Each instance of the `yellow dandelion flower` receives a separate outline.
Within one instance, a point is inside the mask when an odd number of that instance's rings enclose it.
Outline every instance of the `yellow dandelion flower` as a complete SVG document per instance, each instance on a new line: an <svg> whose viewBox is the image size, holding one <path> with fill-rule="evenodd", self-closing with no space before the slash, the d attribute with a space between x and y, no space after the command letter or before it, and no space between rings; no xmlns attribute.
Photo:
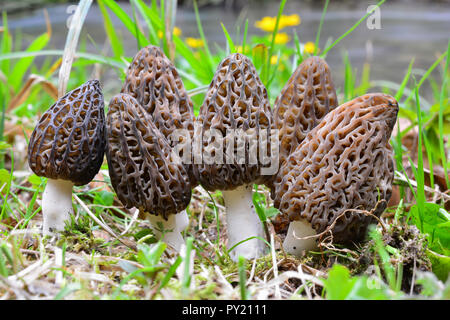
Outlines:
<svg viewBox="0 0 450 320"><path fill-rule="evenodd" d="M181 36L182 32L180 28L176 27L174 27L173 31L173 35L177 36ZM164 36L164 34L162 30L158 30L158 33L157 34L159 39L162 39Z"/></svg>
<svg viewBox="0 0 450 320"><path fill-rule="evenodd" d="M285 44L290 41L290 38L288 34L284 33L277 33L275 37L275 44Z"/></svg>
<svg viewBox="0 0 450 320"><path fill-rule="evenodd" d="M202 39L187 37L186 40L187 45L193 48L199 48L204 46L203 40Z"/></svg>
<svg viewBox="0 0 450 320"><path fill-rule="evenodd" d="M277 64L278 60L278 56L274 55L272 55L270 61L271 64L273 65Z"/></svg>
<svg viewBox="0 0 450 320"><path fill-rule="evenodd" d="M277 55L272 55L270 59L270 64L273 65L278 65L277 67L279 71L283 71L285 70L285 66L281 59L279 60ZM285 58L284 55L283 57Z"/></svg>
<svg viewBox="0 0 450 320"><path fill-rule="evenodd" d="M173 31L173 35L178 36L178 37L181 36L182 32L182 30L180 28L176 27L174 27Z"/></svg>
<svg viewBox="0 0 450 320"><path fill-rule="evenodd" d="M274 17L270 17L266 16L261 20L255 22L255 27L267 32L273 32L274 28L275 30L276 18Z"/></svg>
<svg viewBox="0 0 450 320"><path fill-rule="evenodd" d="M276 24L276 17L271 17L267 16L265 17L264 17L260 20L255 22L255 27L267 32L273 32L275 28ZM299 16L300 15L295 14L287 16L288 15L282 15L280 18L279 25L278 29L280 30L286 27L295 26L300 24L301 20Z"/></svg>
<svg viewBox="0 0 450 320"><path fill-rule="evenodd" d="M296 26L300 24L301 22L300 16L296 14L295 14L287 16L288 15L282 15L280 18L280 29L286 27Z"/></svg>
<svg viewBox="0 0 450 320"><path fill-rule="evenodd" d="M304 51L310 54L314 54L316 50L316 48L315 43L311 42L308 42L304 44ZM319 49L318 51L320 51Z"/></svg>

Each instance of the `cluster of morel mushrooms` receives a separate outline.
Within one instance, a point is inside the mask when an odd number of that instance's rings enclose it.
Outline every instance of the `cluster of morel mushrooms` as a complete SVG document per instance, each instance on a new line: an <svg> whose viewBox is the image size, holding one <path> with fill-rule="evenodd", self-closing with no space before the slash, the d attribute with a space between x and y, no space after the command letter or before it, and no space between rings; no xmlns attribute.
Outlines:
<svg viewBox="0 0 450 320"><path fill-rule="evenodd" d="M191 190L198 185L209 191L222 190L227 215L228 247L236 246L229 254L234 261L240 254L248 259L262 256L266 250L263 227L252 203L253 184L264 184L270 189L274 205L280 212L273 221L276 232L285 236L283 246L286 251L295 255L315 249L325 234L331 235L334 242L344 244L356 243L364 238L368 225L383 212L390 197L393 177L393 154L389 141L399 107L393 96L379 93L367 94L339 106L328 65L320 57L311 57L299 65L278 97L272 110L268 101L267 92L250 60L242 54L232 54L221 62L209 87L197 118L194 117L192 103L173 64L158 47L149 46L140 50L129 67L121 93L111 99L105 122L103 97L98 80L91 80L62 97L44 113L31 136L28 151L29 165L36 174L48 178L42 201L43 231L47 235L63 229L72 212L72 187L88 184L99 171L105 151L112 185L119 199L126 208L137 208L150 222L156 236L178 251L184 242L181 232L187 227L189 221L185 210L191 200ZM256 137L266 136L256 144L235 142L239 130ZM180 155L172 151L180 144L189 145L193 137L203 137L189 149L182 149L189 161L180 161ZM228 157L222 161L196 161L199 155L216 153ZM271 163L253 159L262 149L270 154ZM218 143L210 133L212 129L224 135L226 142ZM261 173L273 164L276 160L276 170L268 175ZM185 132L174 137L173 132Z"/></svg>

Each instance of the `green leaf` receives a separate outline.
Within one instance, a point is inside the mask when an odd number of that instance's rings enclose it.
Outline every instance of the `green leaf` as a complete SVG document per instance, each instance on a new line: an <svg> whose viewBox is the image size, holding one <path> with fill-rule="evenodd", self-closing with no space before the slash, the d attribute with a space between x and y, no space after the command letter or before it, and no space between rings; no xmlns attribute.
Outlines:
<svg viewBox="0 0 450 320"><path fill-rule="evenodd" d="M6 194L9 190L11 183L11 174L8 170L4 169L0 169L0 186L1 192L2 194Z"/></svg>
<svg viewBox="0 0 450 320"><path fill-rule="evenodd" d="M435 275L443 282L447 281L450 271L450 257L448 256L439 254L431 250L427 249L426 253L432 264L432 270Z"/></svg>
<svg viewBox="0 0 450 320"><path fill-rule="evenodd" d="M3 141L0 141L0 151L8 149L12 147L11 145Z"/></svg>
<svg viewBox="0 0 450 320"><path fill-rule="evenodd" d="M167 246L164 242L159 242L155 244L151 246L150 246L143 244L139 244L138 247L139 250L137 258L140 263L147 267L155 267L160 261L162 255Z"/></svg>
<svg viewBox="0 0 450 320"><path fill-rule="evenodd" d="M421 232L427 234L430 249L440 254L448 254L450 251L446 248L450 248L450 214L437 204L431 203L424 203L424 212L420 215L419 209L417 205L412 206L410 210L411 222L417 226Z"/></svg>
<svg viewBox="0 0 450 320"><path fill-rule="evenodd" d="M94 202L96 204L107 206L112 206L114 199L114 194L110 192L103 190L95 193Z"/></svg>
<svg viewBox="0 0 450 320"><path fill-rule="evenodd" d="M31 183L34 189L36 189L40 186L45 182L45 178L40 177L35 174L31 174L28 178L27 180Z"/></svg>
<svg viewBox="0 0 450 320"><path fill-rule="evenodd" d="M352 290L356 283L357 279L355 278L351 279L349 270L345 267L336 263L329 272L328 277L324 282L324 286L326 294L326 298L332 300L344 300L348 298Z"/></svg>
<svg viewBox="0 0 450 320"><path fill-rule="evenodd" d="M351 277L348 269L341 265L335 264L329 272L328 277L324 282L324 287L326 294L326 298L332 300L363 300L361 299L375 300L388 299L389 297L387 294L386 285L377 278L369 278L365 276L359 277Z"/></svg>

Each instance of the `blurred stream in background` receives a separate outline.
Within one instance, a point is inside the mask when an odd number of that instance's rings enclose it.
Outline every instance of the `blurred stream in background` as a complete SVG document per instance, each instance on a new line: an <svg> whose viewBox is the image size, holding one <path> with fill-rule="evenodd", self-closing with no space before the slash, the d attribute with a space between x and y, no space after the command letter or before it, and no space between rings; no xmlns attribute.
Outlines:
<svg viewBox="0 0 450 320"><path fill-rule="evenodd" d="M386 80L400 83L405 74L411 59L415 59L414 70L417 78L436 60L437 56L445 51L450 37L450 1L389 0L381 6L381 29L370 30L364 22L351 34L328 54L327 61L333 71L334 80L337 86L342 88L344 74L343 55L347 52L352 66L358 70L357 80L365 62L371 64L371 80ZM235 34L237 25L243 26L245 19L249 19L249 35L261 35L265 33L253 25L264 16L276 16L280 1L233 1L217 5L208 5L200 7L200 15L205 34L211 43L210 48L214 50L213 42L223 48L227 43L220 24L222 21L230 33ZM48 12L52 27L52 39L49 48L63 49L67 32L66 21L72 12L69 7L75 3L45 4L35 9L9 11L8 17L10 28L15 31L20 30L23 34L23 48L38 35L46 30L44 7ZM321 35L320 48L322 49L329 38L336 39L346 31L367 12L367 7L377 1L331 1L326 16ZM301 24L295 27L301 42L314 41L325 1L310 1L288 0L283 14L298 14L301 18ZM107 43L100 11L94 0L82 31L82 41L86 42L87 51L99 54L103 53L111 54ZM194 12L190 3L185 2L177 9L176 26L180 28L184 37L199 37ZM126 55L133 56L137 51L137 44L119 20L111 14L113 21L126 44ZM120 85L119 79L108 78L106 86L111 89ZM129 3L124 1L119 4L131 15L132 9ZM282 29L293 39L293 28ZM422 94L426 97L432 94L425 88ZM0 6L7 7L6 2L1 0ZM234 38L237 43L243 39Z"/></svg>

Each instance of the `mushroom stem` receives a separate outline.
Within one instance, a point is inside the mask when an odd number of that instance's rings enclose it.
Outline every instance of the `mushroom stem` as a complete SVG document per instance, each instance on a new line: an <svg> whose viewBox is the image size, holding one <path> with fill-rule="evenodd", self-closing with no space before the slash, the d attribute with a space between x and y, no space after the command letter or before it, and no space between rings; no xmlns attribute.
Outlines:
<svg viewBox="0 0 450 320"><path fill-rule="evenodd" d="M298 257L305 251L315 250L317 248L316 237L305 239L300 238L317 235L316 231L312 228L310 223L302 219L298 220L292 221L289 225L288 231L285 239L283 243L283 247L285 251Z"/></svg>
<svg viewBox="0 0 450 320"><path fill-rule="evenodd" d="M151 225L153 231L158 240L162 240L169 245L178 252L180 252L182 246L185 242L181 234L182 231L188 226L189 220L185 209L177 214L170 214L167 221L163 217L151 214L147 214L147 218ZM162 224L162 230L159 225ZM164 231L164 235L163 235L161 231Z"/></svg>
<svg viewBox="0 0 450 320"><path fill-rule="evenodd" d="M64 230L65 224L66 221L70 220L70 215L73 214L72 199L72 189L73 185L72 181L59 179L55 180L49 178L42 196L43 229L43 235L51 235L55 232Z"/></svg>
<svg viewBox="0 0 450 320"><path fill-rule="evenodd" d="M264 238L264 233L262 223L255 210L252 199L253 194L252 185L248 185L238 187L232 190L222 191L226 212L226 216L228 235L228 247L229 249L238 243L251 237L257 237ZM237 261L240 255L247 259L257 258L264 254L265 248L265 243L260 239L255 238L244 242L238 245L229 253L233 261Z"/></svg>

